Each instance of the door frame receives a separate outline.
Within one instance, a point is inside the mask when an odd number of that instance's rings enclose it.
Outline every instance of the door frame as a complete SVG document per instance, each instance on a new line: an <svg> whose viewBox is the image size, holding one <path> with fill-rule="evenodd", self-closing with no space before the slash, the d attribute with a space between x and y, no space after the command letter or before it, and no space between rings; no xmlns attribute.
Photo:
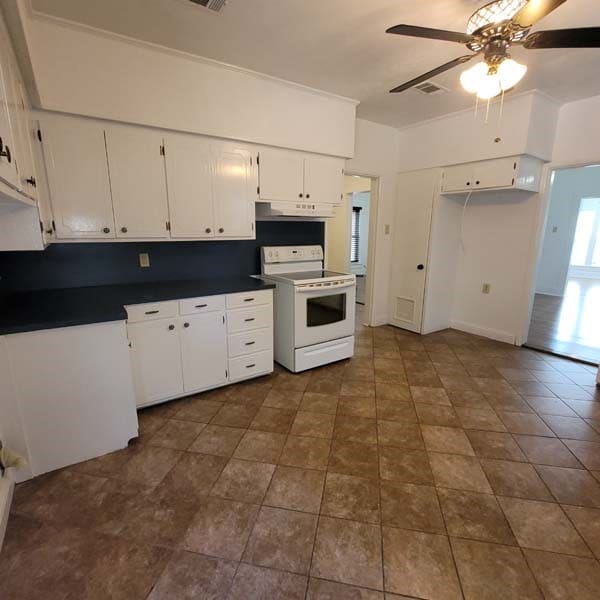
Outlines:
<svg viewBox="0 0 600 600"><path fill-rule="evenodd" d="M369 202L368 256L367 263L367 270L365 286L365 296L364 325L372 326L374 318L373 315L374 304L373 300L374 292L374 280L373 276L375 267L376 249L376 236L379 218L379 204L381 181L381 176L353 170L348 171L344 169L344 176L358 176L371 179L371 186ZM351 232L348 232L348 239L350 239ZM325 231L325 240L328 234Z"/></svg>
<svg viewBox="0 0 600 600"><path fill-rule="evenodd" d="M536 217L535 231L528 263L527 275L525 283L526 287L524 291L525 297L528 301L523 303L520 332L515 341L516 345L521 346L527 343L532 316L533 306L535 298L535 287L537 276L537 270L542 254L551 196L553 175L556 171L581 168L592 166L600 166L600 156L599 158L578 162L551 162L544 165L541 180L542 185L539 194L540 201Z"/></svg>

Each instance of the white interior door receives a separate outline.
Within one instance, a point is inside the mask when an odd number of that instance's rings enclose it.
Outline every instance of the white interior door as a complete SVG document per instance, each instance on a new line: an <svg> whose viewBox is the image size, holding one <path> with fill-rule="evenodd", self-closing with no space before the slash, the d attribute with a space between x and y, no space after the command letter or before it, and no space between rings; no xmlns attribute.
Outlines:
<svg viewBox="0 0 600 600"><path fill-rule="evenodd" d="M224 384L227 380L226 372L227 366L227 338L224 312L213 312L204 314L192 315L179 319L178 324L180 332L184 387L186 392L191 392Z"/></svg>
<svg viewBox="0 0 600 600"><path fill-rule="evenodd" d="M195 136L169 135L165 140L167 188L171 227L171 238L214 238L213 179L212 159L209 140Z"/></svg>
<svg viewBox="0 0 600 600"><path fill-rule="evenodd" d="M104 134L104 128L99 124L85 119L70 119L50 116L44 118L42 122L43 149L56 228L56 237L60 239L79 238L115 238L115 229Z"/></svg>
<svg viewBox="0 0 600 600"><path fill-rule="evenodd" d="M338 204L342 201L343 178L343 161L339 159L324 157L305 157L304 174L304 190L305 198L315 203L321 203Z"/></svg>
<svg viewBox="0 0 600 600"><path fill-rule="evenodd" d="M399 175L398 196L393 241L390 307L390 322L394 325L419 333L421 332L430 232L433 201L439 185L439 170L423 170Z"/></svg>
<svg viewBox="0 0 600 600"><path fill-rule="evenodd" d="M254 237L255 203L257 182L251 154L248 150L229 144L213 144L214 170L214 204L216 237L223 238L249 238Z"/></svg>
<svg viewBox="0 0 600 600"><path fill-rule="evenodd" d="M259 179L261 200L296 202L301 201L304 197L304 157L300 154L283 150L267 150L260 152Z"/></svg>
<svg viewBox="0 0 600 600"><path fill-rule="evenodd" d="M169 238L167 224L169 220L164 159L161 152L162 144L162 135L152 130L139 128L114 126L106 130L107 149L113 200L117 238Z"/></svg>
<svg viewBox="0 0 600 600"><path fill-rule="evenodd" d="M126 327L131 345L131 358L136 400L137 405L143 405L155 401L176 396L183 392L183 381L181 363L181 352L177 319L164 319L130 324Z"/></svg>

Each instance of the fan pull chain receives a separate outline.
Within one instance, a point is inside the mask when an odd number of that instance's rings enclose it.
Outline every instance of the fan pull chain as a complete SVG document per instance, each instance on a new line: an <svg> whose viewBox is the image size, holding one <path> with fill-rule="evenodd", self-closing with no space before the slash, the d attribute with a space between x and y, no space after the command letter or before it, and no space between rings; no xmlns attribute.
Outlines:
<svg viewBox="0 0 600 600"><path fill-rule="evenodd" d="M491 102L491 98L488 98L487 102L487 106L485 120L485 124L488 124L489 120L489 115Z"/></svg>
<svg viewBox="0 0 600 600"><path fill-rule="evenodd" d="M503 111L505 95L505 93L504 88L502 91L501 98L499 114L498 125L498 132L500 135L502 127Z"/></svg>
<svg viewBox="0 0 600 600"><path fill-rule="evenodd" d="M476 99L474 116L474 120L477 120L478 113L479 99L479 98L476 94Z"/></svg>

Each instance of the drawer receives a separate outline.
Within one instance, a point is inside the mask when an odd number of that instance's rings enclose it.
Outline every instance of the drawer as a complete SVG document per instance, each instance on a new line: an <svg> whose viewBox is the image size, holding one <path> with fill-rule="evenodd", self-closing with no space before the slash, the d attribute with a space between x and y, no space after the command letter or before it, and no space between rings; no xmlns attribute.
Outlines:
<svg viewBox="0 0 600 600"><path fill-rule="evenodd" d="M234 294L230 294L226 296L226 303L228 309L240 308L250 306L272 303L272 290L264 290L253 292Z"/></svg>
<svg viewBox="0 0 600 600"><path fill-rule="evenodd" d="M266 351L235 358L229 359L229 377L230 381L234 381L249 378L254 376L271 372L273 369L273 355L272 351Z"/></svg>
<svg viewBox="0 0 600 600"><path fill-rule="evenodd" d="M168 302L163 302L139 304L125 306L127 313L129 323L154 320L158 319L175 317L179 314L178 309L179 309L177 301L166 301Z"/></svg>
<svg viewBox="0 0 600 600"><path fill-rule="evenodd" d="M268 327L272 327L273 321L273 310L272 305L263 305L247 309L232 310L227 312L227 329L228 333L238 333Z"/></svg>
<svg viewBox="0 0 600 600"><path fill-rule="evenodd" d="M260 329L243 333L228 336L228 349L229 357L237 357L266 350L272 350L273 346L273 330L270 328Z"/></svg>
<svg viewBox="0 0 600 600"><path fill-rule="evenodd" d="M221 295L213 296L185 299L179 301L179 310L181 315L188 315L221 310L225 310L225 296Z"/></svg>

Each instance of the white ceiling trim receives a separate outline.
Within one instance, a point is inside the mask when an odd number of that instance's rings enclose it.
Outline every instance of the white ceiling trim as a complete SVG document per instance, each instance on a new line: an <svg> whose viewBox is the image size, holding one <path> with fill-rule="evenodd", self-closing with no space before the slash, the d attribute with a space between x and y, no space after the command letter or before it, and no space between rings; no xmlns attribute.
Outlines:
<svg viewBox="0 0 600 600"><path fill-rule="evenodd" d="M25 0L26 8L29 18L41 21L50 22L63 27L87 32L91 34L128 43L140 47L149 48L167 55L183 58L198 63L206 64L241 73L260 79L275 82L294 89L299 89L320 96L343 101L355 106L359 105L360 101L355 99L325 91L242 67L193 54L109 31L34 10L31 0Z"/></svg>

